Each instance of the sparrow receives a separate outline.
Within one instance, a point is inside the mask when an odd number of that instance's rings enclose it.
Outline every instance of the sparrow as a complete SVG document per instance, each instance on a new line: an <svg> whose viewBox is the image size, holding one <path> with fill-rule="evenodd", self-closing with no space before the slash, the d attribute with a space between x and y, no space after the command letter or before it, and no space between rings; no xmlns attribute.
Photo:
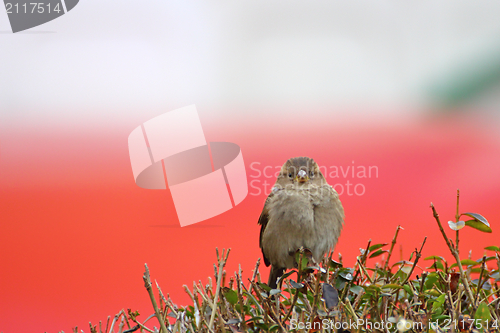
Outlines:
<svg viewBox="0 0 500 333"><path fill-rule="evenodd" d="M327 183L316 162L308 157L296 157L286 161L280 171L275 184L266 200L258 222L261 226L259 242L266 266L271 266L268 284L273 289L277 287L277 279L283 275L285 270L296 267L295 254L301 247L311 250L314 261L319 262L323 256L335 247L341 232L344 221L344 211L337 192Z"/></svg>

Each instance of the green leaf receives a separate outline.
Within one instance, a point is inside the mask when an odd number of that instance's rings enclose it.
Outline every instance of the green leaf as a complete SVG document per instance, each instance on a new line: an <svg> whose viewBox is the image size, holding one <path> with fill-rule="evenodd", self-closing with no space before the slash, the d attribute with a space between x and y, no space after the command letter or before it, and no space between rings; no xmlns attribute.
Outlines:
<svg viewBox="0 0 500 333"><path fill-rule="evenodd" d="M234 306L238 301L238 297L237 293L233 290L231 289L227 289L229 290L223 291L224 296L228 302Z"/></svg>
<svg viewBox="0 0 500 333"><path fill-rule="evenodd" d="M464 266L476 266L482 264L470 259L464 259L462 260L461 261L461 265ZM456 267L458 266L457 263L455 263L451 265L450 268Z"/></svg>
<svg viewBox="0 0 500 333"><path fill-rule="evenodd" d="M489 247L485 247L484 249L492 251L500 252L500 248L496 246L487 246Z"/></svg>
<svg viewBox="0 0 500 333"><path fill-rule="evenodd" d="M187 311L186 309L186 314L190 315L191 316L193 315L194 311L194 307L190 305L189 304Z"/></svg>
<svg viewBox="0 0 500 333"><path fill-rule="evenodd" d="M482 215L475 213L462 213L461 216L464 215L471 217L476 220L483 223L484 224L488 226L490 226L488 221Z"/></svg>
<svg viewBox="0 0 500 333"><path fill-rule="evenodd" d="M262 320L264 320L264 317L260 316L255 316L245 321L248 323L250 322L254 322L256 323Z"/></svg>
<svg viewBox="0 0 500 333"><path fill-rule="evenodd" d="M492 287L489 281L485 281L482 286L482 289L487 290L489 290L487 291L491 290Z"/></svg>
<svg viewBox="0 0 500 333"><path fill-rule="evenodd" d="M466 225L481 231L484 232L491 233L492 231L489 223L482 215L475 213L464 213L460 215L465 215L473 218L473 220L464 221Z"/></svg>
<svg viewBox="0 0 500 333"><path fill-rule="evenodd" d="M395 281L404 281L406 279L407 275L403 270L399 270L393 275L392 280Z"/></svg>
<svg viewBox="0 0 500 333"><path fill-rule="evenodd" d="M290 283L292 287L296 289L300 289L304 287L304 284L295 282L294 280L290 280Z"/></svg>
<svg viewBox="0 0 500 333"><path fill-rule="evenodd" d="M446 269L444 267L448 265L446 260L443 257L439 256L429 256L423 259L426 260L434 260L434 263L429 267L427 267L427 269L431 269L442 270ZM444 261L444 266L443 264Z"/></svg>
<svg viewBox="0 0 500 333"><path fill-rule="evenodd" d="M473 228L483 232L490 233L492 233L492 229L487 225L479 221L475 220L467 220L469 221L465 221L465 225L466 225Z"/></svg>
<svg viewBox="0 0 500 333"><path fill-rule="evenodd" d="M281 291L280 289L272 289L269 294L271 296L275 295L282 292Z"/></svg>
<svg viewBox="0 0 500 333"><path fill-rule="evenodd" d="M342 267L342 264L341 263L336 261L332 259L331 259L329 263L329 266L332 268Z"/></svg>
<svg viewBox="0 0 500 333"><path fill-rule="evenodd" d="M439 296L442 294L439 291L433 288L434 289L426 290L426 293L433 296Z"/></svg>
<svg viewBox="0 0 500 333"><path fill-rule="evenodd" d="M374 292L381 292L381 288L379 286L375 285L370 285L365 287L365 290L367 293L371 291Z"/></svg>
<svg viewBox="0 0 500 333"><path fill-rule="evenodd" d="M391 267L392 268L397 265L413 265L413 262L404 260L400 260L402 261L399 261L393 264Z"/></svg>
<svg viewBox="0 0 500 333"><path fill-rule="evenodd" d="M386 250L377 250L376 252L372 253L369 257L369 258L373 258L379 256L384 253L389 252Z"/></svg>
<svg viewBox="0 0 500 333"><path fill-rule="evenodd" d="M401 268L401 271L407 274L409 274L411 271L411 267L409 266L405 266Z"/></svg>
<svg viewBox="0 0 500 333"><path fill-rule="evenodd" d="M414 295L412 290L409 285L404 285L403 287L406 292L412 297L414 296L412 295Z"/></svg>
<svg viewBox="0 0 500 333"><path fill-rule="evenodd" d="M259 287L263 289L268 292L271 290L271 287L270 287L266 284L259 282L258 283Z"/></svg>
<svg viewBox="0 0 500 333"><path fill-rule="evenodd" d="M364 289L360 286L355 285L351 287L350 290L352 292L357 295L359 295L360 291Z"/></svg>
<svg viewBox="0 0 500 333"><path fill-rule="evenodd" d="M353 270L350 268L341 268L343 269L339 270L339 276L348 281L352 281L354 277L353 276Z"/></svg>
<svg viewBox="0 0 500 333"><path fill-rule="evenodd" d="M309 260L313 258L312 253L309 249L305 248L303 249L301 248L295 252L295 258L297 265L301 267L301 269L303 269L308 266Z"/></svg>
<svg viewBox="0 0 500 333"><path fill-rule="evenodd" d="M269 329L267 325L263 323L259 323L261 322L255 324L255 325L265 331L268 331Z"/></svg>
<svg viewBox="0 0 500 333"><path fill-rule="evenodd" d="M271 332L275 331L279 329L279 325L275 324L273 325L269 328L270 333Z"/></svg>
<svg viewBox="0 0 500 333"><path fill-rule="evenodd" d="M305 268L304 267L304 272L314 272L312 271L317 270L321 271L321 273L325 274L326 272L326 270L324 268L316 266L309 266Z"/></svg>
<svg viewBox="0 0 500 333"><path fill-rule="evenodd" d="M482 285L482 289L487 290L491 290L491 284L487 281L482 280L484 281ZM471 282L476 286L478 286L479 280L480 279L473 279Z"/></svg>
<svg viewBox="0 0 500 333"><path fill-rule="evenodd" d="M338 290L334 288L334 287L327 283L324 283L322 287L323 294L323 298L325 302L326 307L330 310L337 306L339 301L338 292Z"/></svg>
<svg viewBox="0 0 500 333"><path fill-rule="evenodd" d="M285 281L283 280L291 275L291 274L296 273L298 274L298 272L294 270L292 270L282 275L280 278L281 281Z"/></svg>
<svg viewBox="0 0 500 333"><path fill-rule="evenodd" d="M321 309L316 310L318 311L318 315L322 317L324 317L328 316L328 313Z"/></svg>
<svg viewBox="0 0 500 333"><path fill-rule="evenodd" d="M442 261L446 263L446 261L443 257L439 256L429 256L423 259L426 260L431 260Z"/></svg>
<svg viewBox="0 0 500 333"><path fill-rule="evenodd" d="M395 284L387 284L381 287L383 289L389 288L394 289L402 289L403 287L399 285Z"/></svg>
<svg viewBox="0 0 500 333"><path fill-rule="evenodd" d="M490 322L492 317L489 309L486 303L485 302L481 302L478 307L475 314L475 319L478 320L485 321L484 326L486 325L486 322Z"/></svg>
<svg viewBox="0 0 500 333"><path fill-rule="evenodd" d="M388 243L382 243L380 244L375 244L369 247L369 252L371 252L380 248L384 246L388 245Z"/></svg>
<svg viewBox="0 0 500 333"><path fill-rule="evenodd" d="M496 256L489 256L491 257L486 257L485 259L485 263L486 262L493 260L496 260ZM482 263L483 259L484 258L480 258L475 261L478 263Z"/></svg>
<svg viewBox="0 0 500 333"><path fill-rule="evenodd" d="M432 311L433 313L432 317L433 316L434 317L442 315L444 310L444 307L439 307Z"/></svg>
<svg viewBox="0 0 500 333"><path fill-rule="evenodd" d="M436 298L436 299L432 306L433 310L434 311L438 310L437 309L442 307L445 301L445 294L443 294Z"/></svg>
<svg viewBox="0 0 500 333"><path fill-rule="evenodd" d="M443 265L440 261L438 261L434 262L430 267L427 267L427 269L431 269L444 270L444 266Z"/></svg>
<svg viewBox="0 0 500 333"><path fill-rule="evenodd" d="M342 278L339 278L335 279L335 288L338 290L342 290L344 287L347 281L348 280L346 280Z"/></svg>
<svg viewBox="0 0 500 333"><path fill-rule="evenodd" d="M432 318L432 322L434 322L442 320L449 320L450 318L450 316L448 315L436 315L438 316L433 316ZM442 332L441 329L440 332Z"/></svg>
<svg viewBox="0 0 500 333"><path fill-rule="evenodd" d="M427 290L428 290L438 285L438 274L436 273L430 273L426 278L424 284L424 289Z"/></svg>

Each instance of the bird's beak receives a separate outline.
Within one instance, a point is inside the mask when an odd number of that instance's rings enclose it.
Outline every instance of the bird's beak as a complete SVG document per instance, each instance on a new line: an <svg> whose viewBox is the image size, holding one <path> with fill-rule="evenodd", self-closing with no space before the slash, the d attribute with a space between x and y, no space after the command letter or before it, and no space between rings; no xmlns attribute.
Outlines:
<svg viewBox="0 0 500 333"><path fill-rule="evenodd" d="M309 179L307 172L303 170L300 170L297 175L295 179L299 182L302 183L307 182Z"/></svg>

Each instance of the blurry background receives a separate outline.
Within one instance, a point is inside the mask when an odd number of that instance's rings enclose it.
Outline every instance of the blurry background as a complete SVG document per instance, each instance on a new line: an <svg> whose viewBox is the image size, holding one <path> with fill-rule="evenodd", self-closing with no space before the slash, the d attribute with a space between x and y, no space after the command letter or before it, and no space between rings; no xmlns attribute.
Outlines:
<svg viewBox="0 0 500 333"><path fill-rule="evenodd" d="M291 156L309 155L326 167L377 166L378 176L364 179L351 174L327 180L332 184L363 184L364 195L340 195L346 211L346 225L336 252L343 253L345 265L352 266L360 248L368 242L390 242L398 223L404 227L399 239L404 259L428 236L424 254L450 257L430 213L429 204L433 200L444 222L454 218L456 188L462 191L461 211L481 212L490 222L494 234L486 235L471 229L463 229L461 241L462 257L471 249L475 260L481 256L485 246L499 245L500 137L498 130L500 123L500 3L441 1L400 2L280 1L225 2L217 1L103 1L85 0L61 18L13 35L5 11L0 10L0 277L0 332L69 331L75 326L88 330L88 322L97 323L124 308L139 309L144 320L152 311L142 280L143 264L147 261L154 279L181 305L188 302L181 286L213 275L214 248L232 247L228 275L241 264L248 278L259 255L257 222L266 194L251 195L233 210L193 226L180 229L169 191L148 191L134 185L127 147L128 134L137 126L162 113L195 103L208 141L236 142L242 149L249 179L258 188L275 181L254 170L282 165ZM269 270L262 268L264 280Z"/></svg>

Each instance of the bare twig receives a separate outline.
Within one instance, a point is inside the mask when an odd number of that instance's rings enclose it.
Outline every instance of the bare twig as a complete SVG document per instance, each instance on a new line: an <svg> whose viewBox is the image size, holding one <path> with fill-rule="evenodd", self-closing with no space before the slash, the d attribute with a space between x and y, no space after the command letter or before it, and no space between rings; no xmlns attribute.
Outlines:
<svg viewBox="0 0 500 333"><path fill-rule="evenodd" d="M219 258L218 249L216 249L217 255L219 262L217 281L217 285L214 299L212 308L212 312L209 324L209 329L212 329L215 318L215 316L217 308L216 308L219 295L220 291L222 275L223 268L225 265L228 256L230 251L230 249L228 249L226 255L224 249L223 250L222 257Z"/></svg>
<svg viewBox="0 0 500 333"><path fill-rule="evenodd" d="M296 303L299 296L300 291L299 289L295 289L296 292L295 293L292 302L292 304L282 321L282 325L285 325L286 322L290 316L294 308ZM301 251L300 254L298 267L298 271L297 275L299 278L302 274L302 269L303 265L302 264L302 260L304 260L303 253L303 251ZM301 281L296 281L299 282Z"/></svg>
<svg viewBox="0 0 500 333"><path fill-rule="evenodd" d="M369 275L369 274L366 270L364 266L360 261L358 257L357 259L357 263L361 270L363 274L367 278L371 285L372 283L373 285L373 281Z"/></svg>
<svg viewBox="0 0 500 333"><path fill-rule="evenodd" d="M393 250L397 240L398 235L400 230L403 229L399 224L396 229L396 231L391 244L390 251L389 249L387 260L386 260L384 265L383 270L386 271L388 267L390 258L392 254ZM387 278L388 280L388 277Z"/></svg>
<svg viewBox="0 0 500 333"><path fill-rule="evenodd" d="M144 283L150 297L155 313L156 316L160 324L161 332L166 333L168 332L167 327L166 329L165 323L162 317L162 315L155 299L154 294L152 289L152 285L148 266L145 263L145 272L143 276Z"/></svg>
<svg viewBox="0 0 500 333"><path fill-rule="evenodd" d="M421 253L425 244L427 237L426 235L420 249L421 250L416 251L416 257L413 264L411 269L406 278L402 284L402 285L406 284L414 270L417 265L419 258L420 260L421 254Z"/></svg>
<svg viewBox="0 0 500 333"><path fill-rule="evenodd" d="M319 293L320 283L320 279L321 271L322 270L318 269L315 283L314 296L313 300L312 309L310 316L310 320L311 328L317 313L317 305L320 292Z"/></svg>
<svg viewBox="0 0 500 333"><path fill-rule="evenodd" d="M259 257L256 263L251 280L252 281L254 281L258 273L260 264L261 258ZM251 294L253 285L250 283L248 290L249 294L250 292Z"/></svg>
<svg viewBox="0 0 500 333"><path fill-rule="evenodd" d="M433 215L446 242L452 254L455 258L460 271L461 278L464 284L467 294L468 298L470 299L473 309L474 313L477 307L474 301L474 297L470 288L467 277L464 272L458 253L451 242L446 235L440 221L439 216L433 204L431 202L431 206L433 213Z"/></svg>
<svg viewBox="0 0 500 333"><path fill-rule="evenodd" d="M457 191L457 199L456 210L455 223L458 223L459 221L460 216L459 211L459 203L460 193L458 188ZM459 255L459 230L456 230L456 250Z"/></svg>
<svg viewBox="0 0 500 333"><path fill-rule="evenodd" d="M484 271L485 271L486 260L486 256L483 256L482 261L481 269L478 282L476 293L476 296L474 300L474 304L476 304L478 303L479 293L482 288L483 284L483 283L487 281L487 277L483 282L482 280Z"/></svg>

